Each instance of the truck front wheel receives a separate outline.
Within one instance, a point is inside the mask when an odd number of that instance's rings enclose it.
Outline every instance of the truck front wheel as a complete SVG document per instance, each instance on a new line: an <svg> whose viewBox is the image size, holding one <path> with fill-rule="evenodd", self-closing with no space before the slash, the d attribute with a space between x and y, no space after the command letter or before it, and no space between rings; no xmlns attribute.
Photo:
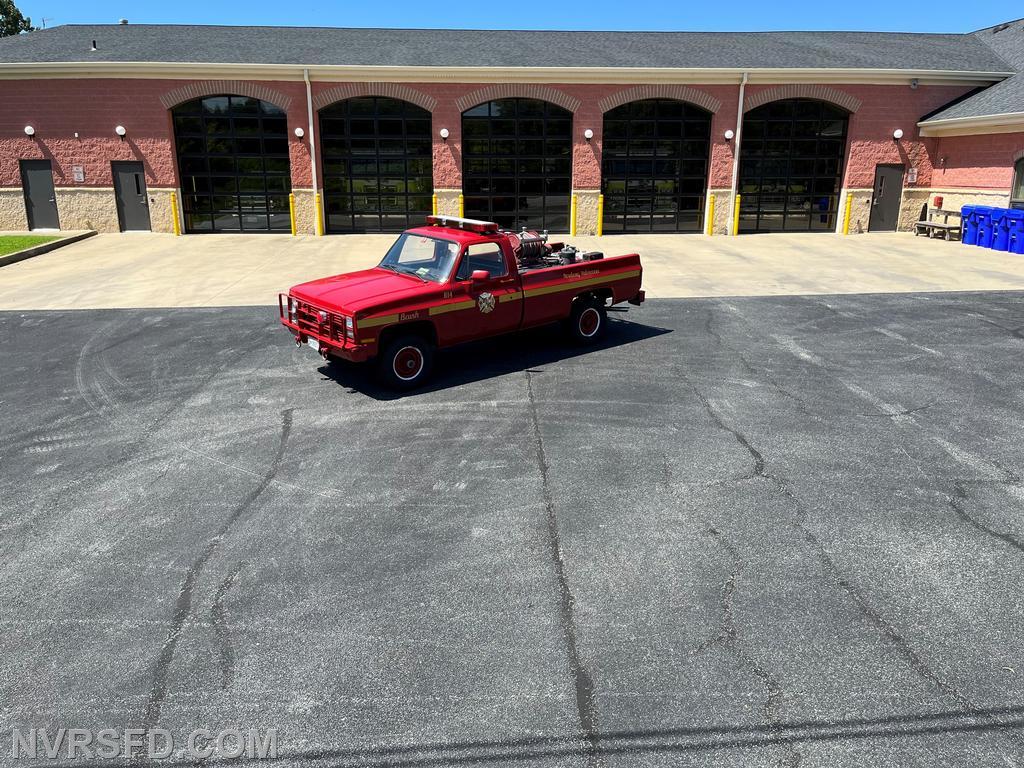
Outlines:
<svg viewBox="0 0 1024 768"><path fill-rule="evenodd" d="M602 337L607 327L607 314L603 303L598 300L581 298L574 302L569 320L569 331L572 338L579 343L594 343Z"/></svg>
<svg viewBox="0 0 1024 768"><path fill-rule="evenodd" d="M387 344L378 361L378 372L383 384L395 389L412 389L423 383L429 375L433 361L433 346L421 336L410 335L397 338Z"/></svg>

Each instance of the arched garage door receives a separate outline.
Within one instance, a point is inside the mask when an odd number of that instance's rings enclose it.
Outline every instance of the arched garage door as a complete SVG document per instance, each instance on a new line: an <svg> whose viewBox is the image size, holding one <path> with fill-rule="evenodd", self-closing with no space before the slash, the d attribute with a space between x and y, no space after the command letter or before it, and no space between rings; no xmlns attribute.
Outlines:
<svg viewBox="0 0 1024 768"><path fill-rule="evenodd" d="M172 110L186 231L194 233L223 232L290 232L290 218L288 197L291 188L286 116L284 111L271 103L248 97L223 95L206 97L181 104Z"/></svg>
<svg viewBox="0 0 1024 768"><path fill-rule="evenodd" d="M604 113L602 183L605 198L604 229L605 233L642 232L699 232L703 230L704 208L710 140L711 113L692 104L668 99L650 99L628 103Z"/></svg>
<svg viewBox="0 0 1024 768"><path fill-rule="evenodd" d="M740 232L801 231L835 231L847 131L848 113L828 103L807 99L791 99L771 102L746 113L743 124L739 186L741 195Z"/></svg>
<svg viewBox="0 0 1024 768"><path fill-rule="evenodd" d="M329 232L397 232L422 224L432 209L432 153L430 112L418 106L398 99L382 97L360 97L342 100L319 111L325 195L326 226Z"/></svg>
<svg viewBox="0 0 1024 768"><path fill-rule="evenodd" d="M463 178L466 216L496 222L506 228L517 229L524 226L530 229L568 232L572 169L572 112L539 99L511 98L487 102L467 110L462 117L463 149Z"/></svg>

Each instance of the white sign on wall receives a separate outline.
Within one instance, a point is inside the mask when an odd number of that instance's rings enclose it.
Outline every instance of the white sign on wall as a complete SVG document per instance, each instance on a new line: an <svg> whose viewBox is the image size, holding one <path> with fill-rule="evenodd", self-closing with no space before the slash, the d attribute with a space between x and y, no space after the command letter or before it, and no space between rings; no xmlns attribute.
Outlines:
<svg viewBox="0 0 1024 768"><path fill-rule="evenodd" d="M85 181L84 167L81 165L72 165L72 171L73 181L79 183Z"/></svg>
<svg viewBox="0 0 1024 768"><path fill-rule="evenodd" d="M916 184L918 177L918 169L913 167L908 170L907 175L907 184Z"/></svg>

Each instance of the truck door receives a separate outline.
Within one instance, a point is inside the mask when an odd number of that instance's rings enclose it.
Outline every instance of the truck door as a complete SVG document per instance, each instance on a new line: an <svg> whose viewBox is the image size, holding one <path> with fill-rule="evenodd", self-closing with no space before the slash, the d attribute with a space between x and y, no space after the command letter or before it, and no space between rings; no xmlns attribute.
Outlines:
<svg viewBox="0 0 1024 768"><path fill-rule="evenodd" d="M498 242L472 243L463 250L453 283L453 293L464 302L471 299L473 304L467 308L452 312L448 324L451 339L460 341L512 331L520 326L522 304L518 273L510 269L508 261ZM472 274L476 271L486 271L489 276L484 280L472 281Z"/></svg>

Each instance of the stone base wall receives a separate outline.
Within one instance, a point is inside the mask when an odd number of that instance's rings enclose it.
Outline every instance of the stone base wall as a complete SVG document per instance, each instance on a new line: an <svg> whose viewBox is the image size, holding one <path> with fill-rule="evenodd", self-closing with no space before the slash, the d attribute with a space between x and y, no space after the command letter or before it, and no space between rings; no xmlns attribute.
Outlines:
<svg viewBox="0 0 1024 768"><path fill-rule="evenodd" d="M576 235L595 235L597 231L598 217L598 207L600 190L575 190L572 194L576 195L577 202L576 221Z"/></svg>
<svg viewBox="0 0 1024 768"><path fill-rule="evenodd" d="M61 230L94 230L98 232L117 233L120 229L114 189L110 187L57 187L54 191ZM0 230L27 230L28 224L23 193L20 188L0 189ZM151 188L147 190L152 231L168 233L173 232L173 221L171 203L171 189Z"/></svg>
<svg viewBox="0 0 1024 768"><path fill-rule="evenodd" d="M151 226L152 232L163 233L173 233L173 215L171 203L171 196L172 192L176 193L179 221L183 232L183 220L181 220L181 195L177 190L167 189L149 189Z"/></svg>
<svg viewBox="0 0 1024 768"><path fill-rule="evenodd" d="M20 188L2 188L0 192L0 231L25 231L28 227L23 191Z"/></svg>
<svg viewBox="0 0 1024 768"><path fill-rule="evenodd" d="M839 200L839 206L836 223L836 233L842 234L843 228L847 197L852 196L850 212L849 235L867 232L873 192L872 188L853 188L842 190Z"/></svg>
<svg viewBox="0 0 1024 768"><path fill-rule="evenodd" d="M435 188L434 193L437 197L437 210L438 214L453 216L459 216L459 196L462 191L461 189L441 188Z"/></svg>
<svg viewBox="0 0 1024 768"><path fill-rule="evenodd" d="M295 199L296 235L315 234L316 218L315 197L312 189L292 189Z"/></svg>
<svg viewBox="0 0 1024 768"><path fill-rule="evenodd" d="M714 206L713 219L710 223L713 235L728 235L732 230L733 215L731 191L729 188L709 189L709 197L714 194ZM704 232L708 232L707 209L708 203L706 203Z"/></svg>
<svg viewBox="0 0 1024 768"><path fill-rule="evenodd" d="M964 204L985 205L997 207L1007 207L1009 203L1009 193L1004 191L977 189L903 188L898 223L898 232L913 232L915 223L920 219L922 207L927 204L931 208L933 198L937 195L944 197L942 209L948 211L959 211ZM853 196L850 221L849 234L859 234L868 232L870 218L873 189L844 189L841 198L837 232L841 233L846 198L848 193Z"/></svg>

